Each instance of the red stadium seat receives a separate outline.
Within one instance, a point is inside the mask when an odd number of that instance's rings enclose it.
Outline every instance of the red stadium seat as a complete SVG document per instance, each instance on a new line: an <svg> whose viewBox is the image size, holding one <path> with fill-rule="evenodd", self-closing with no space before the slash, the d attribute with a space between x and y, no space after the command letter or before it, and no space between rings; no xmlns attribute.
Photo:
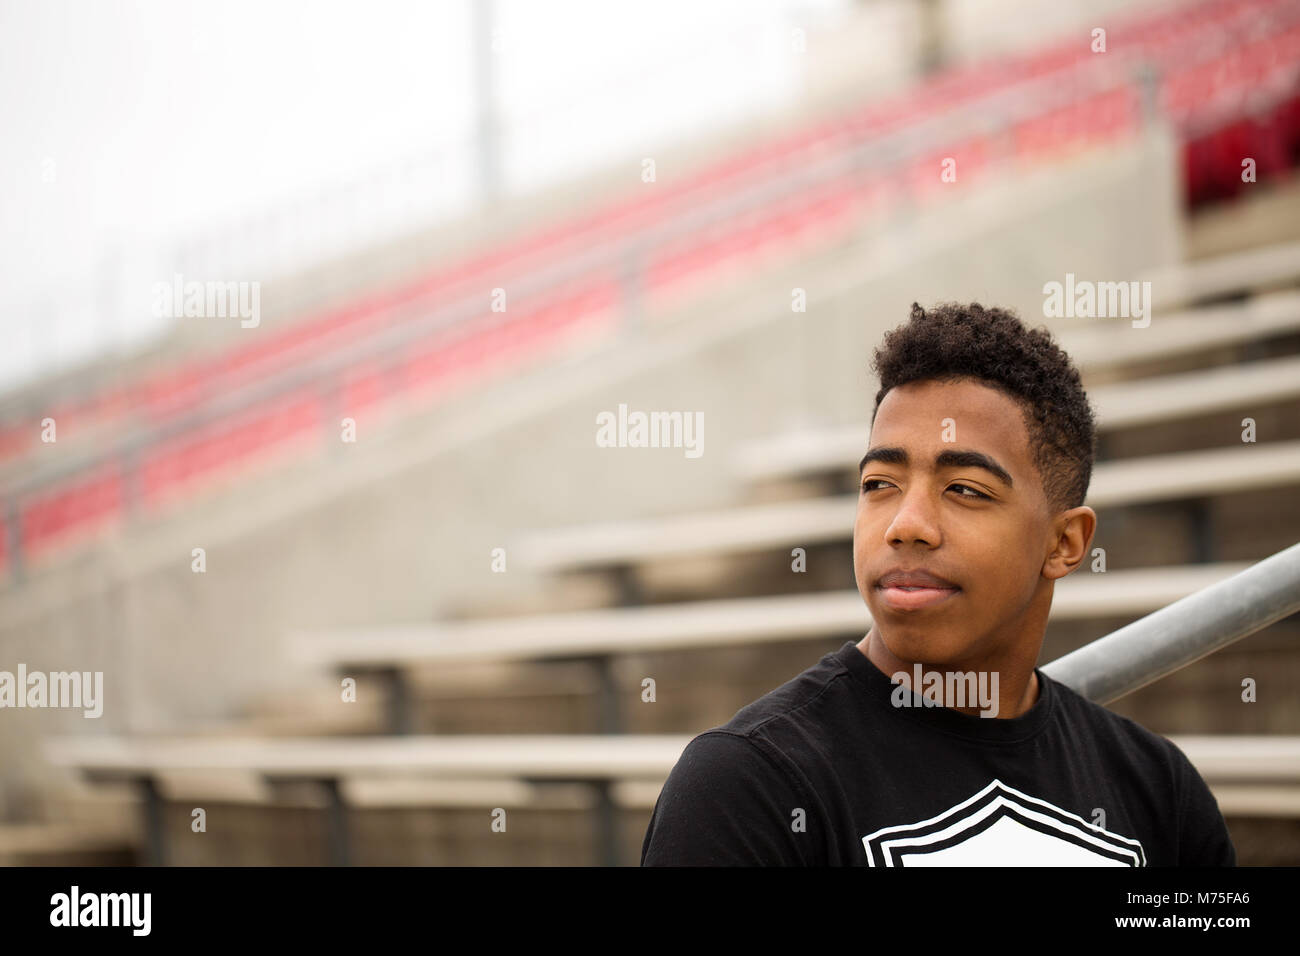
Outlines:
<svg viewBox="0 0 1300 956"><path fill-rule="evenodd" d="M1279 0L1226 0L1145 13L1109 35L1109 60L1098 60L1085 42L1059 43L1025 57L958 67L898 97L792 133L725 159L682 181L668 181L591 214L498 246L387 292L376 294L280 331L260 332L239 348L56 406L60 435L143 415L155 425L173 424L254 383L272 383L310 361L338 357L341 367L329 380L282 395L265 407L229 413L148 448L132 475L104 466L22 501L20 528L23 547L42 547L124 513L127 482L147 505L160 505L206 477L231 471L276 448L338 427L333 411L379 411L400 399L437 396L543 356L570 330L612 327L622 300L624 275L591 274L574 278L499 316L487 311L489 290L563 264L573 254L635 237L650 226L669 224L707 199L734 194L826 155L838 155L887 133L1015 85L1046 90L1080 90L1074 98L1014 124L1008 132L1014 159L1037 162L1126 135L1140 127L1140 93L1127 72L1106 90L1074 83L1114 64L1126 71L1142 59L1161 68L1159 102L1185 135L1186 202L1193 205L1239 192L1242 155L1255 157L1260 178L1284 175L1300 161L1300 5ZM960 180L980 176L1003 145L992 131L939 144L901 169L846 174L645 250L639 281L645 295L673 292L813 243L832 243L866 213L897 201L900 180L910 201L942 195L940 160L955 157ZM427 332L390 355L346 358L381 330L415 321L463 299L483 301L484 313L451 328ZM34 424L11 423L0 429L0 461L30 452L37 429Z"/></svg>

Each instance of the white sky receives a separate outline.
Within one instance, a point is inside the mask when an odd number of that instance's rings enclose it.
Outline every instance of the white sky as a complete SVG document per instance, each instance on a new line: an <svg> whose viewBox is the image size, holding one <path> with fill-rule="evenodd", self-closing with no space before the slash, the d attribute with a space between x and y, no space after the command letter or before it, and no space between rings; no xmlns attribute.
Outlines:
<svg viewBox="0 0 1300 956"><path fill-rule="evenodd" d="M465 151L474 125L470 0L289 3L285 0L0 0L0 333L0 388L99 348L140 339L158 320L102 290L168 278L174 244L291 200L310 207L322 189L443 149L438 181L443 208L473 201ZM786 43L791 26L815 27L848 6L848 0L496 0L497 105L506 131L503 173L508 188L529 188L770 107L795 94L800 64Z"/></svg>

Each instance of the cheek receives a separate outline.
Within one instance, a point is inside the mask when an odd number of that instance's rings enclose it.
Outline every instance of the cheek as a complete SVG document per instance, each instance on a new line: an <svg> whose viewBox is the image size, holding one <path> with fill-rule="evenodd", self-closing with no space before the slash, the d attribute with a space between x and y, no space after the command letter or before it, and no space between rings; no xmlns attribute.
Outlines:
<svg viewBox="0 0 1300 956"><path fill-rule="evenodd" d="M863 517L860 509L855 521L853 535L853 561L855 578L861 585L862 576L869 562L871 554L871 549L868 543L870 539L868 535L866 523Z"/></svg>
<svg viewBox="0 0 1300 956"><path fill-rule="evenodd" d="M1022 533L1008 538L982 538L972 541L968 552L972 569L972 590L978 586L989 601L1005 608L1021 608L1033 598L1041 568L1041 561L1035 552L1032 534Z"/></svg>

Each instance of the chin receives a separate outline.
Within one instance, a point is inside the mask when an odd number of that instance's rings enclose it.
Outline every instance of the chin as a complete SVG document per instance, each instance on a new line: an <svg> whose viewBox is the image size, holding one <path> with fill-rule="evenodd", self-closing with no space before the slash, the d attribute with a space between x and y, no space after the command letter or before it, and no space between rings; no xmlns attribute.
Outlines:
<svg viewBox="0 0 1300 956"><path fill-rule="evenodd" d="M942 629L918 620L897 622L892 613L887 612L886 616L872 618L878 622L877 629L884 644L895 657L907 661L919 661L936 665L964 659L971 649L972 642L968 636L951 634Z"/></svg>

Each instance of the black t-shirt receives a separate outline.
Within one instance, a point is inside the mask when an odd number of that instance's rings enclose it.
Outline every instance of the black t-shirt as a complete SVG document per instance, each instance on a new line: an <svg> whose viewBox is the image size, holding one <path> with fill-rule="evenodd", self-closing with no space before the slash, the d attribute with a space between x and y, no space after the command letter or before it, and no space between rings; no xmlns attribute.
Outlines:
<svg viewBox="0 0 1300 956"><path fill-rule="evenodd" d="M790 681L740 710L727 724L694 737L675 765L657 801L642 847L642 866L729 865L1021 865L1236 866L1236 855L1214 797L1188 759L1172 742L1086 699L1037 670L1040 696L1030 710L1016 718L988 718L923 704L920 696L896 685L850 641ZM897 692L919 706L895 706L890 700Z"/></svg>

